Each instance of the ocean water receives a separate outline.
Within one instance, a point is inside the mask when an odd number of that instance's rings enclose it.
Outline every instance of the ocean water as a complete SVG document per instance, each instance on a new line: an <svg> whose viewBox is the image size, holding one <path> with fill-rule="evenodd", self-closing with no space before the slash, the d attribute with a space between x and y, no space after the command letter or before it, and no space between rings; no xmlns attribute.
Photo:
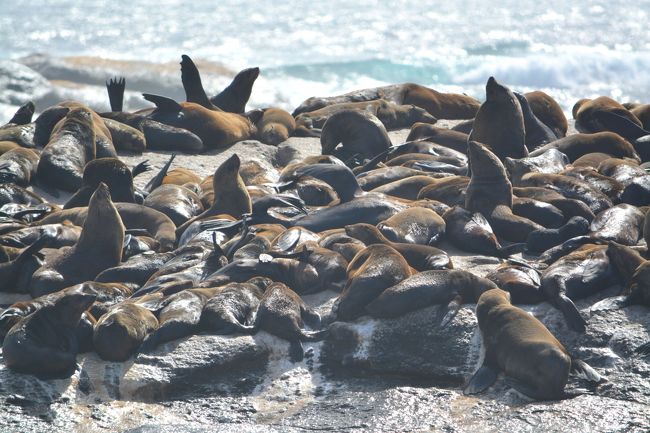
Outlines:
<svg viewBox="0 0 650 433"><path fill-rule="evenodd" d="M84 55L158 62L178 61L183 53L222 64L234 70L251 66L261 66L260 89L266 93L260 100L292 107L310 96L326 96L369 86L411 81L443 90L464 92L483 99L485 82L490 75L517 90L543 89L553 95L567 111L578 98L608 95L623 101L633 100L650 102L650 33L648 29L650 2L613 0L588 2L523 0L490 2L469 0L442 2L411 0L389 2L369 0L288 1L276 0L271 2L226 0L185 2L172 0L48 0L3 0L0 18L0 59L15 59L38 51L54 56Z"/></svg>

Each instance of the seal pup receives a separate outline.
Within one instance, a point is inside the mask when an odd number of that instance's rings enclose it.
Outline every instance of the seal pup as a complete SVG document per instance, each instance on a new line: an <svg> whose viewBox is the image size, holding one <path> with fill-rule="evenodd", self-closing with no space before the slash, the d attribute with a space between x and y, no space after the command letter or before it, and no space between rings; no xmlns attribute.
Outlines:
<svg viewBox="0 0 650 433"><path fill-rule="evenodd" d="M41 378L65 378L71 376L77 367L76 358L79 348L76 332L76 328L82 314L96 299L96 295L75 291L62 296L51 305L46 305L18 322L6 335L2 347L4 363L9 368L16 371L36 375Z"/></svg>
<svg viewBox="0 0 650 433"><path fill-rule="evenodd" d="M318 341L324 339L328 330L314 331L307 331L303 329L305 323L313 328L319 328L321 322L319 314L306 304L297 294L284 284L276 282L267 287L261 299L256 314L254 326L255 330L262 330L289 341L290 345L289 354L292 362L301 362L304 358L304 350L302 346L302 341Z"/></svg>
<svg viewBox="0 0 650 433"><path fill-rule="evenodd" d="M364 159L370 159L388 149L392 144L385 127L378 118L369 112L350 110L342 110L329 117L322 128L321 139L322 154L326 155L337 154L336 147L342 143L342 149L339 153L346 159L356 154L360 154Z"/></svg>
<svg viewBox="0 0 650 433"><path fill-rule="evenodd" d="M111 200L108 188L104 183L100 184L91 198L82 231L77 243L37 270L32 276L29 287L29 291L33 297L56 291L65 287L94 279L101 271L117 265L121 262L125 228L118 212Z"/></svg>
<svg viewBox="0 0 650 433"><path fill-rule="evenodd" d="M485 357L482 365L470 380L464 391L465 394L475 394L483 391L493 384L499 371L504 371L507 383L518 391L537 400L555 400L570 397L564 390L570 372L579 374L594 382L601 381L600 375L587 364L572 357L564 347L542 323L533 316L510 304L510 294L500 289L491 289L482 294L477 304L476 313L485 351Z"/></svg>
<svg viewBox="0 0 650 433"><path fill-rule="evenodd" d="M520 104L512 91L496 81L493 77L489 77L486 87L486 100L476 114L469 140L480 142L493 152L501 161L506 157L519 158L528 156L526 145L524 119Z"/></svg>

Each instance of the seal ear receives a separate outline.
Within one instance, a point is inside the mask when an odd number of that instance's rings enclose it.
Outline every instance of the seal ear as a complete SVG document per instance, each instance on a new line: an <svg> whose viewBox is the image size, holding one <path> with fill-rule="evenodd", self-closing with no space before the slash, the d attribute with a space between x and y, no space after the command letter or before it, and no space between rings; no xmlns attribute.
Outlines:
<svg viewBox="0 0 650 433"><path fill-rule="evenodd" d="M177 113L182 110L182 106L177 102L170 98L158 95L143 93L142 95L144 99L155 104L156 106L156 111L166 112L173 113Z"/></svg>

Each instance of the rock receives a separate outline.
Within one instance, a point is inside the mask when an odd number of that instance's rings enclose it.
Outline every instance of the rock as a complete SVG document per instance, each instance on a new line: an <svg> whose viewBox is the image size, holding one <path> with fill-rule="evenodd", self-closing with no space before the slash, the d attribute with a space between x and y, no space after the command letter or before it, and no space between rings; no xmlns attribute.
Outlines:
<svg viewBox="0 0 650 433"><path fill-rule="evenodd" d="M7 60L0 60L0 104L5 104L17 107L31 100L37 99L48 93L51 89L51 86L47 79L37 72L30 68L19 63ZM0 125L9 120L0 119Z"/></svg>
<svg viewBox="0 0 650 433"><path fill-rule="evenodd" d="M440 328L439 324L444 314L440 306L434 306L415 311L395 319L376 320L368 317L364 317L354 322L335 322L323 347L322 358L325 364L340 364L344 366L368 369L376 372L411 376L415 375L439 380L439 382L460 385L475 370L478 360L478 334L472 306L466 305L461 308L458 314L446 328Z"/></svg>

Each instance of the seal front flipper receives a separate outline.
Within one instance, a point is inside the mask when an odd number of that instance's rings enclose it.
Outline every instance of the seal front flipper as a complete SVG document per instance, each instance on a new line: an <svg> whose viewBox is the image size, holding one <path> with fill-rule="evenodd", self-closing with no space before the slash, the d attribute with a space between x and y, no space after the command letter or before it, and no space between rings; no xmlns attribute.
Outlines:
<svg viewBox="0 0 650 433"><path fill-rule="evenodd" d="M208 98L204 89L198 69L190 57L184 54L182 55L181 68L181 79L185 92L187 101L190 102L196 103L210 110L223 111L211 103Z"/></svg>
<svg viewBox="0 0 650 433"><path fill-rule="evenodd" d="M578 332L584 333L586 329L586 322L573 302L569 298L562 294L560 294L554 301L558 308L562 313L570 328Z"/></svg>
<svg viewBox="0 0 650 433"><path fill-rule="evenodd" d="M110 104L112 112L123 112L123 101L125 89L125 77L115 77L106 81L106 86L108 94Z"/></svg>
<svg viewBox="0 0 650 433"><path fill-rule="evenodd" d="M590 382L601 382L603 379L598 372L597 372L590 366L585 362L578 359L572 358L571 363L571 372L577 376Z"/></svg>
<svg viewBox="0 0 650 433"><path fill-rule="evenodd" d="M459 310L462 303L462 299L460 295L456 295L451 301L444 309L446 312L441 320L440 325L439 323L440 328L445 328L453 319L457 314Z"/></svg>
<svg viewBox="0 0 650 433"><path fill-rule="evenodd" d="M149 164L148 160L146 160L139 163L131 169L132 177L134 177L135 179L135 177L152 169L152 166Z"/></svg>
<svg viewBox="0 0 650 433"><path fill-rule="evenodd" d="M144 188L145 192L149 193L161 185L164 178L167 174L170 167L176 156L176 154L172 154L169 159L157 174L157 175L150 180Z"/></svg>
<svg viewBox="0 0 650 433"><path fill-rule="evenodd" d="M472 377L469 382L467 386L462 392L466 395L475 394L480 393L484 391L488 388L496 381L498 372L484 363L476 372Z"/></svg>
<svg viewBox="0 0 650 433"><path fill-rule="evenodd" d="M158 95L143 93L142 95L144 99L156 105L156 111L173 113L177 113L181 112L182 108L180 104L174 100L170 98Z"/></svg>

